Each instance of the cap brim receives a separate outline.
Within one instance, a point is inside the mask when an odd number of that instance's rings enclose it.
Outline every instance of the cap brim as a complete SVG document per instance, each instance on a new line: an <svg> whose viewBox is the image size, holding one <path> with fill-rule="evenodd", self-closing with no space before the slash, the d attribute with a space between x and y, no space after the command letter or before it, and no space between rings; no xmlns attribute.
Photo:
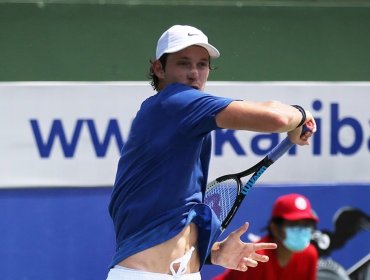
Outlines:
<svg viewBox="0 0 370 280"><path fill-rule="evenodd" d="M182 46L177 46L173 48L168 49L164 52L157 55L157 59L158 59L165 53L174 53L184 49L193 45L195 45L203 47L207 50L211 58L218 58L220 55L219 51L213 46L210 44L202 43L198 43L190 42L192 43L181 45Z"/></svg>
<svg viewBox="0 0 370 280"><path fill-rule="evenodd" d="M209 55L213 58L218 58L220 55L219 51L213 46L209 44L196 44L203 47L208 50Z"/></svg>
<svg viewBox="0 0 370 280"><path fill-rule="evenodd" d="M316 222L318 222L318 218L316 217L312 214L310 214L312 215L303 213L299 214L295 213L296 214L290 214L292 215L287 214L282 216L281 218L286 219L284 220L294 221L308 219L312 220Z"/></svg>

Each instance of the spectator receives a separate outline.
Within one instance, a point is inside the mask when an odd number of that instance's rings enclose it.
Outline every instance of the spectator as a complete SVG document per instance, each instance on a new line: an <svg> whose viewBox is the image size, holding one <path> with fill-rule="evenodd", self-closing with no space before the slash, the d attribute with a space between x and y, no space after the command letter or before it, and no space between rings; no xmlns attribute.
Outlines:
<svg viewBox="0 0 370 280"><path fill-rule="evenodd" d="M275 242L278 246L276 250L265 250L259 253L269 256L269 261L265 263L259 263L257 267L250 268L245 272L228 269L222 274L212 280L245 280L249 279L258 280L316 280L317 274L318 253L316 249L310 242L312 234L318 219L312 210L310 202L307 198L302 195L296 194L287 194L279 197L274 204L270 221L267 228L268 232L267 236L263 237L259 242Z"/></svg>

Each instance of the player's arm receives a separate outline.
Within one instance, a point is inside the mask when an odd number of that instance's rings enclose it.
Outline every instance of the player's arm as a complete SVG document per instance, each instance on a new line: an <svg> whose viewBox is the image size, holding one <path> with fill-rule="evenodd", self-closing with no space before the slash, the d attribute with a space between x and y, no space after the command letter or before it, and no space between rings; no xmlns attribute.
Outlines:
<svg viewBox="0 0 370 280"><path fill-rule="evenodd" d="M304 123L311 123L312 132L316 132L316 125L313 116L309 111L305 110L303 114L300 110L295 107L276 101L261 102L239 101L233 101L224 109L217 114L216 118L216 122L219 127L223 128L239 130L246 130L260 132L289 132L289 137L293 143L302 145L308 143L307 140L311 135L307 135L307 139L301 139L301 128L296 128ZM304 118L304 122L302 123L303 118Z"/></svg>

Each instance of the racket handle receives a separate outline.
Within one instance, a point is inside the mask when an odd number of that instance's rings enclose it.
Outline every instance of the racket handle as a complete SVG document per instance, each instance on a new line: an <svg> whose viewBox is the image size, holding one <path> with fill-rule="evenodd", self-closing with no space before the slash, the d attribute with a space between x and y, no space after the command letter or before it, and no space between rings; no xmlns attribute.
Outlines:
<svg viewBox="0 0 370 280"><path fill-rule="evenodd" d="M293 144L287 136L286 138L270 151L268 155L267 154L268 159L269 159L273 162L277 161L280 157L286 153L293 145L294 147L294 142ZM310 131L312 130L311 125L311 124L307 123L309 124L304 124L302 128L302 132L301 134L302 136L305 132Z"/></svg>
<svg viewBox="0 0 370 280"><path fill-rule="evenodd" d="M287 136L286 138L271 150L267 156L270 161L274 162L276 161L284 154L293 146L294 146L294 142L293 144Z"/></svg>

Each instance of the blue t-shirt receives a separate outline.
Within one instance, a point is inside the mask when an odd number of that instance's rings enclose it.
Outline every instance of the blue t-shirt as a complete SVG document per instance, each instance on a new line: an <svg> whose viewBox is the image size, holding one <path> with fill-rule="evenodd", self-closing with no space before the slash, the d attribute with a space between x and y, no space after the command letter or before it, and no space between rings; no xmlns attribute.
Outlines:
<svg viewBox="0 0 370 280"><path fill-rule="evenodd" d="M197 224L199 230L198 241L198 247L202 264L209 253L212 245L219 234L219 221L207 205L203 204L203 193L206 185L211 152L211 139L210 132L218 128L215 121L216 114L228 105L233 99L217 97L194 89L185 85L176 83L168 86L160 92L144 101L133 122L129 136L122 150L109 209L114 224L116 235L116 251L111 266L136 253L159 244L174 237L188 224L192 222Z"/></svg>

